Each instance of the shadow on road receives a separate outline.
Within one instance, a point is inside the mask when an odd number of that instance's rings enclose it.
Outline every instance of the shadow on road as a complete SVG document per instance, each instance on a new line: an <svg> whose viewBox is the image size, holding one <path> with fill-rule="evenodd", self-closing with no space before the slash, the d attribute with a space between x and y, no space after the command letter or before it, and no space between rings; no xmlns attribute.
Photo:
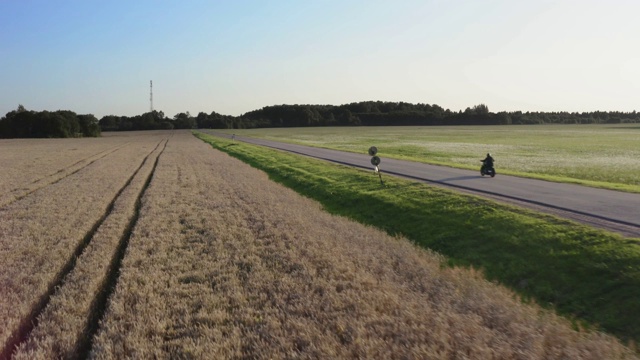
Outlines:
<svg viewBox="0 0 640 360"><path fill-rule="evenodd" d="M448 178L436 180L439 182L448 182L462 180L482 179L483 177L479 175L476 175L472 176L463 176ZM491 177L486 177L489 178Z"/></svg>

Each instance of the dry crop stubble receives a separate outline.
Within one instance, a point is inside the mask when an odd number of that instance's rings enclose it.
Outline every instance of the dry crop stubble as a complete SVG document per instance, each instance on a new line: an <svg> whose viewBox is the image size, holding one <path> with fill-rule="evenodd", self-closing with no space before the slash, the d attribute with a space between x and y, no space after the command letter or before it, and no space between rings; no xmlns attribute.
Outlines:
<svg viewBox="0 0 640 360"><path fill-rule="evenodd" d="M602 334L573 331L569 323L533 306L522 305L509 291L484 281L480 275L470 270L442 268L441 257L418 248L402 238L393 238L375 229L324 213L318 204L268 180L265 175L183 133L173 138L158 164L124 261L118 284L90 356L101 359L130 357L193 358L285 358L298 357L329 358L547 358L634 358L633 354L611 337Z"/></svg>
<svg viewBox="0 0 640 360"><path fill-rule="evenodd" d="M0 329L0 343L4 352L11 350L10 345L31 322L38 309L47 299L65 268L72 263L77 251L87 236L100 221L117 192L122 188L141 162L157 145L161 137L142 137L135 146L116 151L73 174L38 190L15 202L0 208L0 256L3 260L0 266L0 287L2 294L0 301L0 317L3 325ZM52 148L50 155L55 162L55 153Z"/></svg>
<svg viewBox="0 0 640 360"><path fill-rule="evenodd" d="M134 220L136 201L144 190L144 185L152 173L156 159L164 149L161 142L145 161L130 183L117 198L112 210L93 236L91 241L78 259L76 265L52 297L50 302L38 318L37 327L31 332L27 341L23 342L13 355L13 359L33 359L78 358L85 347L91 345L86 337L91 335L92 327L97 325L93 312L98 311L96 295L108 291L108 270L116 257L129 223Z"/></svg>
<svg viewBox="0 0 640 360"><path fill-rule="evenodd" d="M22 139L0 140L0 167L2 171L0 175L0 206L3 206L26 194L60 179L119 148L130 142L130 138L124 137L109 137L105 139L101 138L63 139Z"/></svg>

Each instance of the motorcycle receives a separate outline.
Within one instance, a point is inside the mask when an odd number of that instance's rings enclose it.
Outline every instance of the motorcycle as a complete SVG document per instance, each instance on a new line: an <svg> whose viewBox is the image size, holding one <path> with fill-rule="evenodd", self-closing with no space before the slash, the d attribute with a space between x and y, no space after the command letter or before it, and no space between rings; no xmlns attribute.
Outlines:
<svg viewBox="0 0 640 360"><path fill-rule="evenodd" d="M479 160L484 164L481 166L480 173L483 176L488 175L492 177L494 177L496 173L494 167L492 166L487 166L487 165L484 160Z"/></svg>

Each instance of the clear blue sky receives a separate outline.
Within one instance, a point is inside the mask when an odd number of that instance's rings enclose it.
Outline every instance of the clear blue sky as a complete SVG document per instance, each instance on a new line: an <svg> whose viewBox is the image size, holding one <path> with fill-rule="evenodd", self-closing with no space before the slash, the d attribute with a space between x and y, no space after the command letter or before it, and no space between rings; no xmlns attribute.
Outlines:
<svg viewBox="0 0 640 360"><path fill-rule="evenodd" d="M0 0L0 117L21 104L31 111L68 109L81 114L134 116L149 111L149 80L153 80L154 107L169 116L188 111L193 115L202 112L236 115L275 104L340 104L368 100L395 101L435 104L455 111L483 103L492 111L640 111L640 1L632 0L421 0L323 0L223 1L103 0Z"/></svg>

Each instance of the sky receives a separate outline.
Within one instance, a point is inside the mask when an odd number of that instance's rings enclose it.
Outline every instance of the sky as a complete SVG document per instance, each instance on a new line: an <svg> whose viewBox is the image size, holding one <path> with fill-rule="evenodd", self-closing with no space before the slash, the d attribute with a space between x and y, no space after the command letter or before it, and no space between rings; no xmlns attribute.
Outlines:
<svg viewBox="0 0 640 360"><path fill-rule="evenodd" d="M297 0L174 0L55 0L0 0L0 117L22 104L29 110L70 110L79 114L135 116L150 111L150 81L153 81L153 108L171 117L181 112L238 115L274 104L343 104L368 100L436 104L453 112L486 103L490 111L640 111L640 1L632 0Z"/></svg>

